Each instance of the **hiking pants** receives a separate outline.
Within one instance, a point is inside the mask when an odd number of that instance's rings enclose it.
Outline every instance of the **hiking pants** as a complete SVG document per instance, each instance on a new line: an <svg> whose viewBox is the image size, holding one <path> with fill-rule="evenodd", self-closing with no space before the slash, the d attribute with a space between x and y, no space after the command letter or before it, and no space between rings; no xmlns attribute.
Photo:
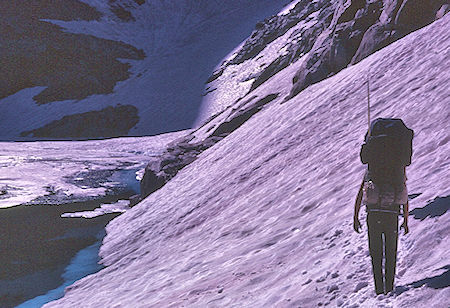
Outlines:
<svg viewBox="0 0 450 308"><path fill-rule="evenodd" d="M377 294L387 293L393 290L396 262L398 231L398 216L396 213L380 212L369 212L367 218L369 245L369 249L372 261L372 266L375 285L375 290ZM385 275L383 280L382 264L383 255L385 259Z"/></svg>

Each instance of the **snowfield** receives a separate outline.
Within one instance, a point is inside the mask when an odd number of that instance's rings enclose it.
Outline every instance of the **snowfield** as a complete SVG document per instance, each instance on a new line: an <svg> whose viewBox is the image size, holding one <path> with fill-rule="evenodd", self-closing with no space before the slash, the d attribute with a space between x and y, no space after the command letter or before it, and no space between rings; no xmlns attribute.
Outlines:
<svg viewBox="0 0 450 308"><path fill-rule="evenodd" d="M255 23L277 12L289 1L276 0L239 0L232 1L204 0L180 0L176 2L170 1L152 0L138 5L136 1L128 0L107 1L103 0L82 0L104 15L100 20L43 20L61 27L65 32L87 35L132 45L146 53L143 60L119 59L130 66L130 78L115 84L114 93L91 95L85 98L52 102L39 106L33 98L47 87L37 87L27 88L0 100L0 140L23 140L21 133L34 130L67 116L102 110L109 106L123 105L136 107L139 122L126 132L118 135L138 136L152 135L189 128L195 121L201 105L204 83L216 64L233 48L249 35ZM133 20L124 21L116 17L110 8L118 4L133 16ZM100 134L93 128L92 134ZM121 123L120 117L113 120Z"/></svg>
<svg viewBox="0 0 450 308"><path fill-rule="evenodd" d="M330 78L307 88L291 100L282 103L285 95L290 89L292 76L301 64L301 60L283 70L257 89L252 95L262 96L278 92L283 93L229 136L201 154L197 160L179 172L168 184L110 223L100 253L106 268L77 282L68 288L62 299L49 303L45 307L349 307L450 307L448 244L449 240L450 152L450 69L450 14L444 18L398 41ZM395 294L375 296L365 227L361 235L352 231L353 204L364 170L359 160L359 150L367 127L366 92L365 82L370 71L372 117L399 117L415 131L413 163L407 170L409 192L418 196L411 200L410 234L404 236L400 231Z"/></svg>
<svg viewBox="0 0 450 308"><path fill-rule="evenodd" d="M63 202L76 202L101 197L113 190L134 190L139 193L139 185L136 178L150 157L158 155L166 146L170 142L187 132L170 133L151 137L123 138L74 142L70 141L48 142L26 142L22 143L10 142L0 142L0 209L26 203L39 204L57 204Z"/></svg>

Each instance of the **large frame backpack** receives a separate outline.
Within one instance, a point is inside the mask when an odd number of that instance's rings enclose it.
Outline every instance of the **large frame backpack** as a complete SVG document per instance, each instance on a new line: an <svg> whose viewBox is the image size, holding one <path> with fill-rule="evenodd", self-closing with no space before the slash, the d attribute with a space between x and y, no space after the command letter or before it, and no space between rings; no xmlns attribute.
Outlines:
<svg viewBox="0 0 450 308"><path fill-rule="evenodd" d="M363 202L371 209L390 211L398 211L398 205L407 203L407 197L405 167L411 164L413 131L407 127L401 119L393 118L378 118L372 122L369 130L366 134L364 143L361 148L360 155L362 163L368 165L368 171L365 177L365 182L363 188Z"/></svg>

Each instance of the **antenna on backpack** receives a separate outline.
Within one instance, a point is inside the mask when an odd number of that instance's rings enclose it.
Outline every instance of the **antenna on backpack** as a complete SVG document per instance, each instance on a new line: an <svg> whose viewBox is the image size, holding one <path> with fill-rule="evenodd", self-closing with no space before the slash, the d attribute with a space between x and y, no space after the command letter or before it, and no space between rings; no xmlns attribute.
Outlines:
<svg viewBox="0 0 450 308"><path fill-rule="evenodd" d="M368 71L367 82L367 98L368 116L368 135L369 137L371 133L371 129L370 108L370 70Z"/></svg>

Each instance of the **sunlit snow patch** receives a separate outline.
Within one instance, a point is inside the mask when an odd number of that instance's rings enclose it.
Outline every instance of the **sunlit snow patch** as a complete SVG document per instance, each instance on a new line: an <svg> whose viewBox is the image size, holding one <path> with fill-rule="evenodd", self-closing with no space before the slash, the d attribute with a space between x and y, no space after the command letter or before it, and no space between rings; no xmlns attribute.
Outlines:
<svg viewBox="0 0 450 308"><path fill-rule="evenodd" d="M127 200L119 200L118 202L111 204L101 204L99 208L97 208L91 211L87 211L68 213L63 213L60 217L67 218L92 218L107 214L114 213L122 213L129 209L129 201Z"/></svg>
<svg viewBox="0 0 450 308"><path fill-rule="evenodd" d="M296 0L294 1L293 1L289 4L281 11L276 15L278 16L287 15L300 1L301 0Z"/></svg>

